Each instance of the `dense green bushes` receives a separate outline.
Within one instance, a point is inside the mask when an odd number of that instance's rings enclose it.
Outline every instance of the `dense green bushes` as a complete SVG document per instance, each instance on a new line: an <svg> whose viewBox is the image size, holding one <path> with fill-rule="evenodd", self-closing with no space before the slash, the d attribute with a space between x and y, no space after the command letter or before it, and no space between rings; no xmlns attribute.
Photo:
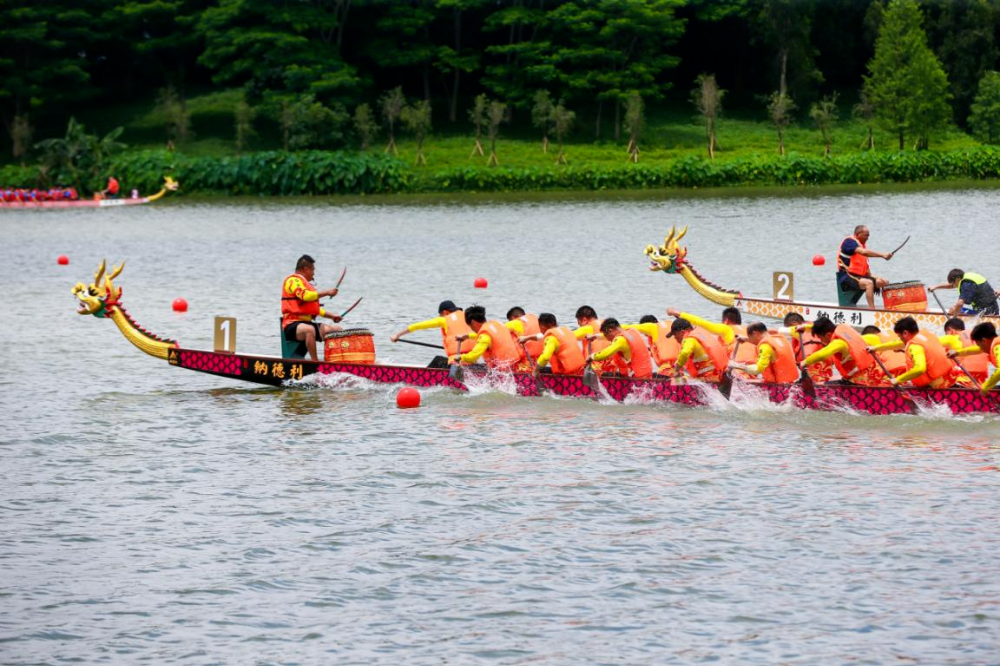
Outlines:
<svg viewBox="0 0 1000 666"><path fill-rule="evenodd" d="M438 170L410 167L396 158L365 153L323 152L264 152L235 157L191 157L165 151L145 151L115 157L111 170L127 189L135 188L145 193L157 190L166 174L178 180L184 193L274 196L422 192L519 191L678 188L773 185L818 185L1000 178L1000 149L989 146L946 152L874 152L833 157L807 157L793 153L785 157L754 157L712 161L690 155L659 165L629 164L618 166L558 166L503 168L482 166L456 167ZM36 168L7 166L0 169L0 184L7 186L39 186Z"/></svg>

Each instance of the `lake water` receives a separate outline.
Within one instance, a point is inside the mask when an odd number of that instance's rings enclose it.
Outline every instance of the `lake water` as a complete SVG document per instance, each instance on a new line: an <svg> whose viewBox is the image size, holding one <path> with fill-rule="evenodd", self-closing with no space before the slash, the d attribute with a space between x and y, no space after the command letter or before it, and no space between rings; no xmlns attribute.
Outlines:
<svg viewBox="0 0 1000 666"><path fill-rule="evenodd" d="M214 315L237 317L239 351L277 353L279 285L304 251L317 258L317 284L326 289L349 267L338 303L365 299L346 322L373 329L380 361L422 363L430 350L387 342L389 333L433 315L440 300L482 304L497 318L514 304L570 322L579 304L627 321L672 306L715 318L721 308L700 298L678 277L650 273L642 250L677 225L688 225L689 261L709 280L751 294L770 295L773 270L793 270L797 297L832 301L835 247L860 222L871 227L870 248L886 251L913 237L892 263L872 262L893 281L941 282L956 265L1000 280L996 220L1000 191L864 191L854 194L699 197L466 198L462 200L187 203L182 199L132 210L0 211L0 270L8 307L0 332L0 458L0 663L200 664L777 664L1000 664L1000 420L994 417L873 417L836 413L804 413L752 402L701 409L512 396L501 390L425 391L420 410L396 410L393 389L346 379L276 391L176 369L131 347L111 322L76 315L72 284L91 280L99 260L128 261L120 278L125 306L139 323L188 347L211 348ZM186 315L170 311L175 297L189 300ZM826 268L810 264L817 252L826 255ZM433 331L410 339L440 342ZM490 288L472 289L480 275Z"/></svg>

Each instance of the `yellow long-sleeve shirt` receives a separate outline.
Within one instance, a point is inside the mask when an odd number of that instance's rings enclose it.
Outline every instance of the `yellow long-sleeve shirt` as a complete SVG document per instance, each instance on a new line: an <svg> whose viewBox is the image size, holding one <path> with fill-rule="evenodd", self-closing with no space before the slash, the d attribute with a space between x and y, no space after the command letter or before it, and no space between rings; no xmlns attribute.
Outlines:
<svg viewBox="0 0 1000 666"><path fill-rule="evenodd" d="M987 391L1000 384L1000 366L998 366L993 373L981 386L982 390ZM977 345L974 345L958 350L958 356L967 356L984 353Z"/></svg>
<svg viewBox="0 0 1000 666"><path fill-rule="evenodd" d="M758 352L758 356L755 363L746 367L746 372L752 375L758 375L764 372L771 364L774 360L775 354L773 347L766 342L762 342L757 348Z"/></svg>
<svg viewBox="0 0 1000 666"><path fill-rule="evenodd" d="M319 298L318 292L311 290L306 287L307 283L294 274L285 281L284 288L287 293L290 293L303 302L316 302ZM304 321L311 321L313 316L307 315L303 315L298 318ZM320 306L319 316L326 316L326 310Z"/></svg>
<svg viewBox="0 0 1000 666"><path fill-rule="evenodd" d="M709 356L701 343L690 334L683 339L675 366L678 370L684 367L691 358L697 363L703 362L709 358Z"/></svg>
<svg viewBox="0 0 1000 666"><path fill-rule="evenodd" d="M420 330L435 329L433 328L441 329L445 329L447 325L447 321L445 317L438 317L431 319L411 324L407 327L409 332L414 332Z"/></svg>
<svg viewBox="0 0 1000 666"><path fill-rule="evenodd" d="M633 329L638 331L650 339L654 345L658 343L660 331L658 324L654 323L646 323L642 324L625 324L621 327L626 330Z"/></svg>
<svg viewBox="0 0 1000 666"><path fill-rule="evenodd" d="M721 337L724 344L728 346L733 344L735 337L735 332L732 327L726 324L711 322L692 314L682 312L679 317L689 322L694 326L700 327L712 333Z"/></svg>
<svg viewBox="0 0 1000 666"><path fill-rule="evenodd" d="M587 336L595 334L597 331L594 330L594 326L591 324L585 324L587 325L581 326L573 331L574 337L579 340L583 339Z"/></svg>
<svg viewBox="0 0 1000 666"><path fill-rule="evenodd" d="M894 378L897 383L904 383L922 375L927 372L927 366L925 350L921 345L915 344L911 344L906 348L906 352L910 360L911 365L910 369ZM893 341L877 344L870 344L875 351L894 350L901 349L907 346L902 340L893 340ZM870 336L864 336L867 342Z"/></svg>
<svg viewBox="0 0 1000 666"><path fill-rule="evenodd" d="M830 342L829 344L805 358L802 362L803 366L808 366L825 360L837 354L844 358L849 354L849 348L846 342L838 339Z"/></svg>
<svg viewBox="0 0 1000 666"><path fill-rule="evenodd" d="M620 353L627 362L631 360L631 349L625 336L619 335L614 338L610 345L593 355L594 361L602 361L608 359L616 353Z"/></svg>
<svg viewBox="0 0 1000 666"><path fill-rule="evenodd" d="M486 332L482 332L477 335L475 346L469 351L459 356L462 363L474 363L480 359L487 350L491 347L492 339L490 335Z"/></svg>
<svg viewBox="0 0 1000 666"><path fill-rule="evenodd" d="M536 360L536 365L539 369L545 367L550 361L553 355L558 351L560 346L558 341L555 336L549 336L544 338L544 342L543 351Z"/></svg>

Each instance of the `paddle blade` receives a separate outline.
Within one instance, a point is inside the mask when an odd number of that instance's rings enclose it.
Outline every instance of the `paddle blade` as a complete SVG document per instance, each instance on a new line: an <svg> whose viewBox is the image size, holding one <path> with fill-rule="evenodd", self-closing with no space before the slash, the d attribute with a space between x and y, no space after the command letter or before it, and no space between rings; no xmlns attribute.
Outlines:
<svg viewBox="0 0 1000 666"><path fill-rule="evenodd" d="M464 383L464 369L459 363L455 363L450 366L449 372L449 377L453 380L460 383Z"/></svg>
<svg viewBox="0 0 1000 666"><path fill-rule="evenodd" d="M802 367L799 383L805 395L811 398L815 398L816 394L815 385L813 380L806 369Z"/></svg>
<svg viewBox="0 0 1000 666"><path fill-rule="evenodd" d="M731 371L726 370L719 384L719 391L727 400L730 399L733 383L733 377Z"/></svg>
<svg viewBox="0 0 1000 666"><path fill-rule="evenodd" d="M593 369L591 365L587 365L583 374L583 381L584 385L596 393L599 393L600 389L600 382L597 374Z"/></svg>

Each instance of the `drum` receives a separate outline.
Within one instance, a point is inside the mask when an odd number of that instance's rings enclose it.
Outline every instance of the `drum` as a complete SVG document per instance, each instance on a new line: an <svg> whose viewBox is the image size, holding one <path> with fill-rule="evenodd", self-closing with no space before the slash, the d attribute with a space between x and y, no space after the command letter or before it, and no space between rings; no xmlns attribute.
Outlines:
<svg viewBox="0 0 1000 666"><path fill-rule="evenodd" d="M364 364L375 364L375 350L372 332L366 329L347 329L330 333L324 336L324 361L329 362Z"/></svg>
<svg viewBox="0 0 1000 666"><path fill-rule="evenodd" d="M885 309L897 311L920 312L927 311L927 294L924 284L918 281L903 282L888 284L883 289L883 300Z"/></svg>

